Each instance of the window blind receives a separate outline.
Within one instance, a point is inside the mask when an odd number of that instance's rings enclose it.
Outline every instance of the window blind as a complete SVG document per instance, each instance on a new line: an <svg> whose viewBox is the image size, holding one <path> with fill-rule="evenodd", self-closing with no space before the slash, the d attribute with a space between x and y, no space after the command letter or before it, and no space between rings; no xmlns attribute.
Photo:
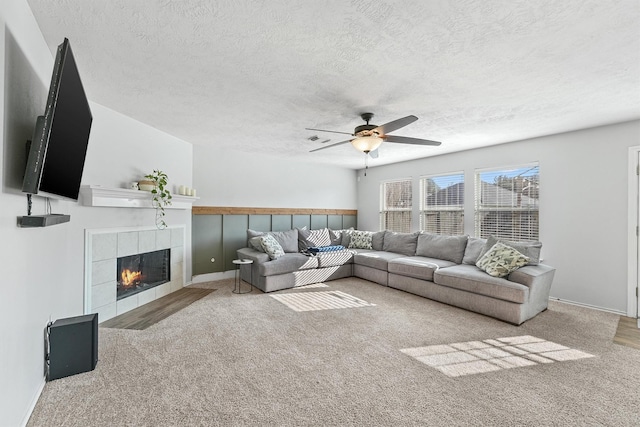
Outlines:
<svg viewBox="0 0 640 427"><path fill-rule="evenodd" d="M380 229L401 232L411 232L412 208L412 182L410 178L405 180L390 181L381 183L381 199L380 222Z"/></svg>
<svg viewBox="0 0 640 427"><path fill-rule="evenodd" d="M475 178L475 236L485 238L491 235L514 240L539 240L539 196L540 192L539 179L539 168L538 163L526 166L489 170L477 170Z"/></svg>
<svg viewBox="0 0 640 427"><path fill-rule="evenodd" d="M464 234L464 174L461 172L444 175L434 175L422 177L420 181L421 196L420 217L420 230L431 233L447 235L460 235Z"/></svg>

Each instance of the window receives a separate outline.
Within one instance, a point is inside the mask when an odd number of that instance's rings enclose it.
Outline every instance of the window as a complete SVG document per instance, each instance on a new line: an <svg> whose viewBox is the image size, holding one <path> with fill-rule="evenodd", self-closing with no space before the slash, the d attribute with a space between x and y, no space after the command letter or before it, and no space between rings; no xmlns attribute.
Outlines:
<svg viewBox="0 0 640 427"><path fill-rule="evenodd" d="M475 188L475 236L485 238L492 234L497 237L515 240L539 240L539 168L538 163L524 166L505 169L483 170L476 171Z"/></svg>
<svg viewBox="0 0 640 427"><path fill-rule="evenodd" d="M412 202L412 183L411 179L406 179L381 183L381 199L380 222L380 229L401 232L411 232Z"/></svg>
<svg viewBox="0 0 640 427"><path fill-rule="evenodd" d="M462 172L453 174L422 177L420 181L421 195L420 220L420 230L431 233L447 235L460 235L464 234L464 174Z"/></svg>

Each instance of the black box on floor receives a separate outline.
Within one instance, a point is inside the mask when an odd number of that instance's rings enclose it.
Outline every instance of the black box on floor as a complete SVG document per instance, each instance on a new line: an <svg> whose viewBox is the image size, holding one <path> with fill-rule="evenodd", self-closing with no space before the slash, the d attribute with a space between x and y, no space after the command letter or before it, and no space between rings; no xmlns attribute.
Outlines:
<svg viewBox="0 0 640 427"><path fill-rule="evenodd" d="M56 320L48 326L48 367L47 380L49 381L95 369L98 359L98 313Z"/></svg>

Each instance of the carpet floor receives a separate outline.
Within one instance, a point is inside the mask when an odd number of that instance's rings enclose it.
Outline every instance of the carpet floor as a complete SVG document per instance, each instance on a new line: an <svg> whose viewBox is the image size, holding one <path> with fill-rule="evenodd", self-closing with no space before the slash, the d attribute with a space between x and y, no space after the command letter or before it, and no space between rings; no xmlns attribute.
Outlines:
<svg viewBox="0 0 640 427"><path fill-rule="evenodd" d="M256 290L244 295L232 294L233 279L193 286L219 289L143 331L99 328L99 361L95 370L47 383L27 426L303 426L480 425L557 426L582 425L637 426L640 419L640 351L611 342L620 316L551 301L549 309L519 327L356 278L327 282L328 287L285 290L267 295ZM301 302L304 311L291 307L292 300ZM304 293L303 298L281 296Z"/></svg>

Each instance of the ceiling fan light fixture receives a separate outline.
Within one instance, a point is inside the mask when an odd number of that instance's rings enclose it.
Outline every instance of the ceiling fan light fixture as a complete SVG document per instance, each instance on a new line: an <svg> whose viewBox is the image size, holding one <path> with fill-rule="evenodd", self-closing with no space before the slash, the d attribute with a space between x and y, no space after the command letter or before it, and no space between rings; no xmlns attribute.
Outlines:
<svg viewBox="0 0 640 427"><path fill-rule="evenodd" d="M376 149L383 143L383 139L376 136L361 136L363 137L358 137L352 140L351 143L355 148L365 153L371 152Z"/></svg>

